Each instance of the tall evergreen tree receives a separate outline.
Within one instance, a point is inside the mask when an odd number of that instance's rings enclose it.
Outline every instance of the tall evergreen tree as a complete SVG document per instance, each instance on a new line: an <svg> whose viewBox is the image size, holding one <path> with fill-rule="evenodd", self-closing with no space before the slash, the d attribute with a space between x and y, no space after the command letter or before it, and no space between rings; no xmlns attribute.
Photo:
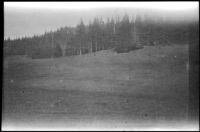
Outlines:
<svg viewBox="0 0 200 132"><path fill-rule="evenodd" d="M85 26L82 19L81 20L79 25L77 25L77 32L76 30L77 39L76 37L79 49L79 55L82 55L82 49L84 49L85 39L85 32L86 34L85 30Z"/></svg>

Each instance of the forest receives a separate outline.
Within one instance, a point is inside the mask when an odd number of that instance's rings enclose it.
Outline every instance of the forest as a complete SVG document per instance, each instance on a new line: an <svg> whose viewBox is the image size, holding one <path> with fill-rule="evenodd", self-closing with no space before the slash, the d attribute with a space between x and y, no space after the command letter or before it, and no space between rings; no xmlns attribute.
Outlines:
<svg viewBox="0 0 200 132"><path fill-rule="evenodd" d="M145 45L156 45L181 44L185 44L189 42L189 31L194 30L196 26L191 26L199 23L191 22L183 22L167 21L161 17L153 18L143 18L139 15L134 16L136 17L131 17L126 14L120 19L119 17L115 18L108 18L104 21L101 17L97 17L86 26L81 18L79 24L75 27L70 27L68 26L57 29L57 31L52 31L46 32L42 35L35 35L32 37L27 37L19 38L11 40L10 38L4 40L4 56L24 55L33 59L40 58L52 58L64 56L82 55L84 54L91 53L103 50L112 49L119 53L124 52L128 52L135 49L141 48Z"/></svg>

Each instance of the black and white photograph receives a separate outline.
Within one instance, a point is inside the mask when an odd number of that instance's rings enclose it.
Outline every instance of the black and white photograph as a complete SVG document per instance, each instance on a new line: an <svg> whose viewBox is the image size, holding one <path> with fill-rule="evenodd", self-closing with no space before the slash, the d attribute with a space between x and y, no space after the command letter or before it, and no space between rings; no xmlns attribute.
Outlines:
<svg viewBox="0 0 200 132"><path fill-rule="evenodd" d="M4 1L3 10L3 44L2 107L2 131L71 131L75 130L82 131L172 131L199 131L199 1L163 1L141 2L137 1L89 2L90 1L80 2L14 2Z"/></svg>

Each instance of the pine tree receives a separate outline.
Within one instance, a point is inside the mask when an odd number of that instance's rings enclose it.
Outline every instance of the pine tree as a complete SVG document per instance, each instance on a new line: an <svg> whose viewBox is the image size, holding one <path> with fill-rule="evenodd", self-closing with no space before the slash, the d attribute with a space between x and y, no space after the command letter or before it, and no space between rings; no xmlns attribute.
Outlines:
<svg viewBox="0 0 200 132"><path fill-rule="evenodd" d="M84 48L85 40L85 32L86 34L85 30L85 26L82 19L81 19L80 23L77 27L77 32L76 33L77 37L76 35L77 39L76 37L77 41L79 50L79 55L82 55L82 49Z"/></svg>

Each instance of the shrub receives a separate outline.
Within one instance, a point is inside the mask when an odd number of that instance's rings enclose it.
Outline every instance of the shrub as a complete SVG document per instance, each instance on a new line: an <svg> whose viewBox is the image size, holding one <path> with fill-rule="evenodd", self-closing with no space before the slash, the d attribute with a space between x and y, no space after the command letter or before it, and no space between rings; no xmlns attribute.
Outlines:
<svg viewBox="0 0 200 132"><path fill-rule="evenodd" d="M114 48L114 51L118 53L127 53L131 51L143 48L142 46L138 46L134 45L122 46L123 45L119 46L118 46Z"/></svg>

